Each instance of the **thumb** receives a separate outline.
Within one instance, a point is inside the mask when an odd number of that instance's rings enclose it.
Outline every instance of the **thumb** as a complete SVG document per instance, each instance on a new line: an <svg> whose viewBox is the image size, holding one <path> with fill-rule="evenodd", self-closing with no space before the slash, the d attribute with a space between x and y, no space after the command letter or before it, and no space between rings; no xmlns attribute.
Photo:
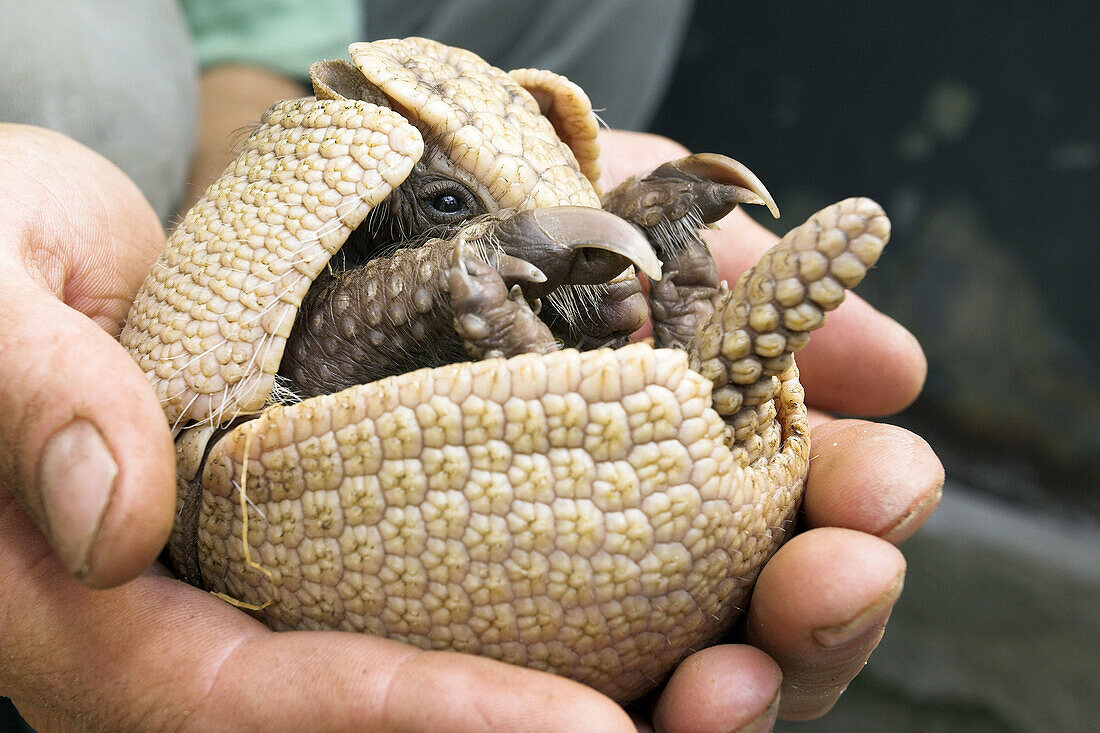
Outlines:
<svg viewBox="0 0 1100 733"><path fill-rule="evenodd" d="M136 186L114 165L67 137L39 128L0 124L0 329L0 486L14 493L35 520L66 567L89 586L114 586L136 575L153 561L168 535L174 508L174 453L165 418L139 366L109 334L115 331L164 239L158 220Z"/></svg>
<svg viewBox="0 0 1100 733"><path fill-rule="evenodd" d="M142 371L128 353L92 320L66 305L14 268L0 266L8 280L0 301L0 363L0 482L8 487L31 514L66 567L86 584L98 587L114 585L134 577L154 561L170 530L174 511L174 451L166 420Z"/></svg>

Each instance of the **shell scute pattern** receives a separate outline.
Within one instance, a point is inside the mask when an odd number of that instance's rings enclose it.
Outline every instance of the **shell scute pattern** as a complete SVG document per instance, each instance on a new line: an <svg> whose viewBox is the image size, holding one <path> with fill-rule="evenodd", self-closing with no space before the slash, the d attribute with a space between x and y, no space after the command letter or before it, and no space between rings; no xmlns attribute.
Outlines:
<svg viewBox="0 0 1100 733"><path fill-rule="evenodd" d="M686 354L637 344L614 351L552 353L533 369L530 357L479 362L411 373L287 407L274 408L218 443L207 462L200 534L205 577L234 597L251 603L276 602L260 613L275 628L335 628L367 630L428 648L460 648L574 676L624 700L641 692L691 643L720 634L729 622L721 609L742 603L761 555L770 550L770 514L799 487L749 479L725 445L722 419L709 406L710 382L685 368ZM232 476L239 472L250 430L248 543L275 582L245 565L240 539L244 528ZM601 445L610 425L627 437L621 447ZM804 429L805 410L795 409L785 418L789 426ZM500 401L501 390L522 383L525 392ZM517 427L534 416L536 438ZM791 458L797 461L802 447L796 439ZM532 372L547 377L531 387Z"/></svg>
<svg viewBox="0 0 1100 733"><path fill-rule="evenodd" d="M399 105L416 110L421 123L429 128L428 138L438 138L447 146L450 158L488 186L493 198L513 206L601 205L589 179L577 175L582 169L571 149L561 138L530 93L507 73L489 66L473 53L459 49L441 50L435 42L406 39L351 45L350 52L354 62L371 82L385 89Z"/></svg>
<svg viewBox="0 0 1100 733"><path fill-rule="evenodd" d="M254 412L266 402L297 308L308 287L350 232L405 177L422 151L423 142L416 129L390 110L362 102L295 100L273 106L227 173L215 183L176 229L130 314L120 339L150 375L169 420L175 425Z"/></svg>

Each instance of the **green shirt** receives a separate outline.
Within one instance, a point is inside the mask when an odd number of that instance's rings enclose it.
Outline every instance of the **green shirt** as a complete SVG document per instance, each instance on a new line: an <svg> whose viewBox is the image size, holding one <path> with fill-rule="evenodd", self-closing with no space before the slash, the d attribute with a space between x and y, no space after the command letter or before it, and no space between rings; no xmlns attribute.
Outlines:
<svg viewBox="0 0 1100 733"><path fill-rule="evenodd" d="M228 63L242 63L263 67L293 78L302 78L311 62L321 59L346 58L348 44L361 40L364 35L363 3L358 0L188 0L180 0L192 32L197 59L202 68Z"/></svg>

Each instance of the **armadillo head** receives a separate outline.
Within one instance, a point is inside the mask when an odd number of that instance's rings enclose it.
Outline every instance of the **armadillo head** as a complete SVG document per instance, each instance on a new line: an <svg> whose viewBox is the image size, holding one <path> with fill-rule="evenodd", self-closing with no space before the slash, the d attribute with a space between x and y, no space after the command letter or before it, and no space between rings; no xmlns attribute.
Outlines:
<svg viewBox="0 0 1100 733"><path fill-rule="evenodd" d="M492 66L470 51L448 47L428 39L412 38L353 44L349 50L355 66L341 61L317 62L309 69L318 98L361 98L391 108L417 127L425 141L424 169L451 175L466 185L484 209L506 208L519 210L562 205L600 206L595 184L598 179L596 135L597 123L589 101L581 89L556 73L522 69L510 74Z"/></svg>
<svg viewBox="0 0 1100 733"><path fill-rule="evenodd" d="M303 298L317 276L372 212L417 202L435 174L445 174L469 193L469 205L488 211L570 205L598 207L597 122L587 97L576 85L551 72L528 69L505 73L473 54L422 38L355 44L349 49L354 62L319 62L310 69L317 98L282 102L269 110L239 156L182 221L137 298L120 339L150 376L170 422L178 428L190 423L223 424L240 414L257 412L268 403L285 344Z"/></svg>

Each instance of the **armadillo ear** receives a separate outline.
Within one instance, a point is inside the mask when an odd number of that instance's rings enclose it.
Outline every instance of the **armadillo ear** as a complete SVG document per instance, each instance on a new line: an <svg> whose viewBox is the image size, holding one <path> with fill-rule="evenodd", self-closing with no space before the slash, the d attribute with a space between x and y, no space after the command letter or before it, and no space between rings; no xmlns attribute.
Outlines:
<svg viewBox="0 0 1100 733"><path fill-rule="evenodd" d="M510 71L509 75L535 98L543 114L550 120L558 135L574 154L582 172L588 179L599 194L600 170L598 160L599 149L597 137L599 124L589 99L583 89L563 76L547 70L526 68Z"/></svg>
<svg viewBox="0 0 1100 733"><path fill-rule="evenodd" d="M381 107L391 107L388 98L353 65L345 60L324 60L312 63L308 70L313 87L316 99L321 100L363 100Z"/></svg>

